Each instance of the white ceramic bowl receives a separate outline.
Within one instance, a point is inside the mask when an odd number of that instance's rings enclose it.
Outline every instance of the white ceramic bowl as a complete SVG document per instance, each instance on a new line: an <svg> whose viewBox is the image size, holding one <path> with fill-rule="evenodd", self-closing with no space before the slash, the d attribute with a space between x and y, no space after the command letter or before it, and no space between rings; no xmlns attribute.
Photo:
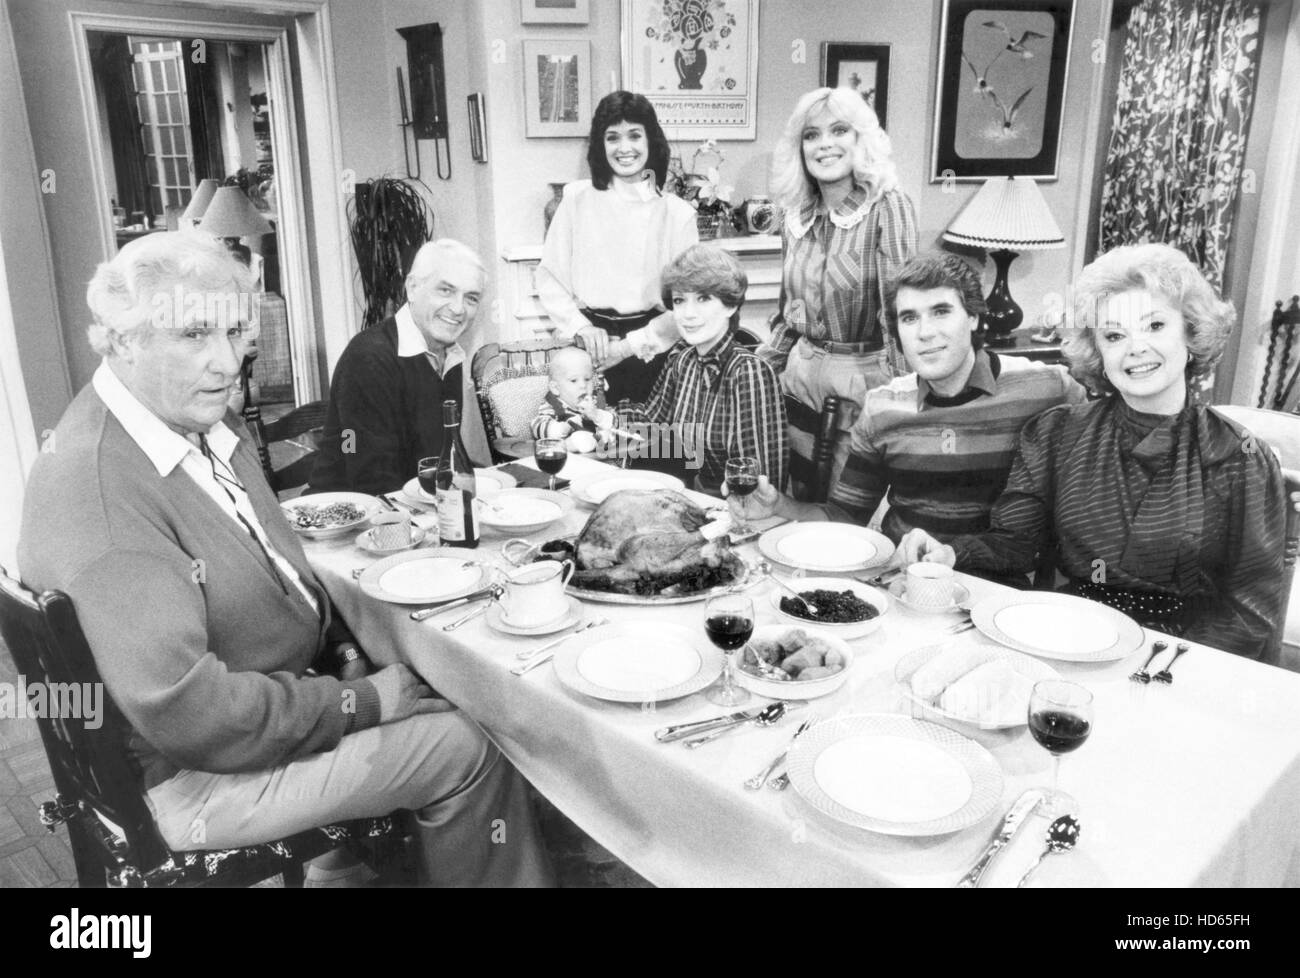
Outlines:
<svg viewBox="0 0 1300 978"><path fill-rule="evenodd" d="M876 616L859 622L841 623L814 621L784 612L780 606L781 599L790 597L789 593L778 586L773 586L770 595L770 602L783 622L801 627L814 628L843 639L855 639L869 634L878 629L890 605L888 596L882 591L852 579L836 577L808 577L784 580L796 593L815 590L852 591L857 597L873 606L878 611Z"/></svg>
<svg viewBox="0 0 1300 978"><path fill-rule="evenodd" d="M374 496L351 492L328 492L301 496L285 501L280 504L288 522L297 533L310 539L327 539L355 532L368 524L370 518L383 507ZM297 512L300 508L327 506L341 503L351 503L364 513L359 519L322 528L299 526L296 521Z"/></svg>
<svg viewBox="0 0 1300 978"><path fill-rule="evenodd" d="M765 678L742 666L737 666L735 673L736 682L743 687L762 696L781 699L810 699L830 694L844 684L853 665L854 653L848 644L841 638L821 628L780 624L758 626L751 637L751 642L777 639L800 627L812 637L820 638L844 655L846 664L842 670L830 676L809 680L779 680Z"/></svg>

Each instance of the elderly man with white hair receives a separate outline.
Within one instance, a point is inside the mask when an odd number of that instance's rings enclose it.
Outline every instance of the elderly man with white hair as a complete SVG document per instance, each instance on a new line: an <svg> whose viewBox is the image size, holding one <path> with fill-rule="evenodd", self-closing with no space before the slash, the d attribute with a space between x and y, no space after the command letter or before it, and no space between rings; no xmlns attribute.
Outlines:
<svg viewBox="0 0 1300 978"><path fill-rule="evenodd" d="M468 394L466 352L457 341L473 324L484 293L485 271L476 253L458 241L442 239L424 244L415 256L406 279L407 302L392 316L352 338L334 369L320 455L311 475L309 492L348 490L374 494L394 490L416 476L419 459L440 455L443 438L442 402L453 399L461 406L462 436L471 456L485 462L490 456L473 395Z"/></svg>
<svg viewBox="0 0 1300 978"><path fill-rule="evenodd" d="M424 882L446 885L547 884L550 879L522 779L473 722L439 699L404 665L392 665L365 677L366 659L337 654L352 646L262 474L248 435L226 406L248 342L249 274L218 243L183 233L158 233L129 244L97 270L86 295L95 319L89 339L104 361L66 412L29 477L18 556L28 586L69 593L108 691L132 727L130 746L162 838L174 849L224 848L264 842L336 820L413 810Z"/></svg>

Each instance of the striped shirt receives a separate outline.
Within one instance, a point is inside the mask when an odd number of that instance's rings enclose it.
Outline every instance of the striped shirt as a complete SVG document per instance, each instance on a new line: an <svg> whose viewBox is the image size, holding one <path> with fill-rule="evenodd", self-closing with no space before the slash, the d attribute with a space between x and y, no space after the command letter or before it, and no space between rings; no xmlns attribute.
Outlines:
<svg viewBox="0 0 1300 978"><path fill-rule="evenodd" d="M779 381L772 367L737 343L732 331L712 350L702 357L695 348L680 342L673 348L643 410L644 419L652 423L672 425L688 442L698 436L700 445L688 445L702 461L697 478L700 490L717 493L725 477L725 462L729 456L749 456L758 459L760 473L766 474L774 487L784 485L787 462L787 422Z"/></svg>
<svg viewBox="0 0 1300 978"><path fill-rule="evenodd" d="M917 223L914 205L901 190L891 190L873 200L864 186L857 185L830 214L810 203L801 213L787 216L782 226L783 264L780 308L769 341L756 352L780 371L799 338L865 345L864 350L883 348L886 343L884 286L917 250Z"/></svg>
<svg viewBox="0 0 1300 978"><path fill-rule="evenodd" d="M958 568L1024 572L1033 566L1036 552L1055 536L1058 567L1082 594L1117 606L1143 608L1142 593L1165 599L1178 613L1154 627L1255 659L1266 652L1286 603L1283 557L1287 503L1280 468L1271 451L1258 449L1243 428L1200 405L1190 404L1173 418L1137 413L1116 395L1092 403L1049 410L1025 426L1006 490L993 509L989 533L953 539Z"/></svg>
<svg viewBox="0 0 1300 978"><path fill-rule="evenodd" d="M915 526L944 541L955 534L982 532L988 528L990 510L1005 486L1021 428L1032 417L1058 404L1082 402L1086 394L1062 366L1051 366L1016 357L1001 359L992 351L979 350L965 389L955 397L941 397L913 372L867 393L864 409L851 432L849 460L830 495L830 515L866 525L887 491L890 503L881 528L895 542Z"/></svg>
<svg viewBox="0 0 1300 978"><path fill-rule="evenodd" d="M539 407L537 415L530 425L530 431L534 440L553 436L547 434L551 422L562 422L569 425L570 433L584 430L594 435L599 435L602 430L608 430L613 426L615 418L613 412L603 409L598 410L595 420L586 417L578 409L569 406L553 393L548 393Z"/></svg>

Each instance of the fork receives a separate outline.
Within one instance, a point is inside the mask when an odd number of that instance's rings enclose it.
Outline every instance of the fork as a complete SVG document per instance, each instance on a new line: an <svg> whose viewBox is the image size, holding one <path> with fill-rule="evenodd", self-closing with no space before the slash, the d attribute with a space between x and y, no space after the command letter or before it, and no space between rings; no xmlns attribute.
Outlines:
<svg viewBox="0 0 1300 978"><path fill-rule="evenodd" d="M1189 644L1180 641L1176 647L1176 651L1175 656L1171 659L1166 668L1157 673L1153 678L1158 682L1166 684L1172 684L1173 678L1171 671L1173 665L1178 659L1181 656L1190 650Z"/></svg>
<svg viewBox="0 0 1300 978"><path fill-rule="evenodd" d="M1167 643L1157 639L1153 644L1152 648L1152 652L1148 659L1141 669L1129 675L1129 679L1134 682L1140 683L1144 685L1150 683L1152 676L1150 675L1149 668L1154 659L1167 648Z"/></svg>
<svg viewBox="0 0 1300 978"><path fill-rule="evenodd" d="M815 718L808 718L796 730L786 748L773 758L771 762L758 773L744 782L744 786L752 791L761 789L773 772L785 759L791 746L797 738L813 724Z"/></svg>

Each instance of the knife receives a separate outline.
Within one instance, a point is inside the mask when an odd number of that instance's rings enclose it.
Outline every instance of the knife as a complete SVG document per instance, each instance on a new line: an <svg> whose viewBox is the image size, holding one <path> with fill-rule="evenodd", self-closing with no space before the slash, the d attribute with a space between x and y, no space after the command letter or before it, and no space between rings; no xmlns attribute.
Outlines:
<svg viewBox="0 0 1300 978"><path fill-rule="evenodd" d="M415 621L421 621L450 609L489 597L494 596L500 587L498 584L479 590L463 597L437 605L415 611L410 613L410 618Z"/></svg>
<svg viewBox="0 0 1300 978"><path fill-rule="evenodd" d="M721 727L753 720L769 703L756 708L727 715L663 728L655 731L654 736L660 742L670 742L690 737L698 733L709 731Z"/></svg>
<svg viewBox="0 0 1300 978"><path fill-rule="evenodd" d="M999 830L976 862L956 886L960 888L977 888L982 875L998 852L1010 843L1019 827L1043 799L1042 790L1030 789L1022 794L1007 813Z"/></svg>

